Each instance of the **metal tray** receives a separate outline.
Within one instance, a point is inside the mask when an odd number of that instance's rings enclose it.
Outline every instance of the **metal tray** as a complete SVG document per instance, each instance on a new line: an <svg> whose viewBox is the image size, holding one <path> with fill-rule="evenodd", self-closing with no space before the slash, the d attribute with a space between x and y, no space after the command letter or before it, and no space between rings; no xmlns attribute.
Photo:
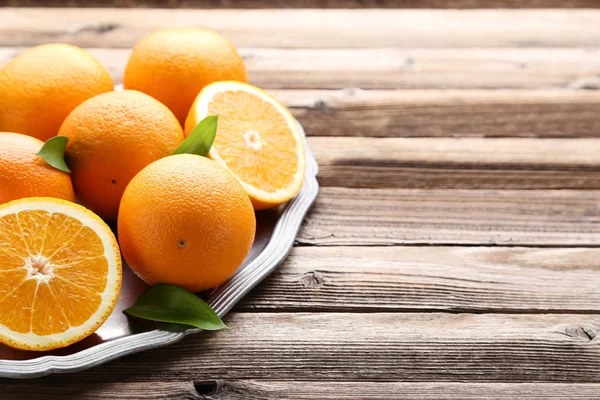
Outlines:
<svg viewBox="0 0 600 400"><path fill-rule="evenodd" d="M0 377L21 378L33 378L55 373L66 373L84 370L123 356L149 349L165 346L183 339L186 335L200 332L200 329L173 328L169 330L156 329L154 324L137 326L136 321L127 319L122 310L133 304L146 285L124 264L123 273L123 283L118 303L110 317L93 335L68 347L48 352L35 352L16 350L0 344ZM268 275L284 260L291 249L302 220L316 198L319 188L317 180L318 166L310 150L306 144L307 168L303 186L299 194L289 202L278 209L257 212L257 227L256 238L250 253L240 268L232 278L206 295L207 301L222 318L235 304ZM299 125L303 135L304 129Z"/></svg>

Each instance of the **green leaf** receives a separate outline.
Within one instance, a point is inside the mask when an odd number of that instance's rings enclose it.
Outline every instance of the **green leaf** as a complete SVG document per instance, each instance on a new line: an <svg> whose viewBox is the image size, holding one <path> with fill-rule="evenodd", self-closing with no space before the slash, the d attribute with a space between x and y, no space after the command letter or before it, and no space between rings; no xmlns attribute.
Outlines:
<svg viewBox="0 0 600 400"><path fill-rule="evenodd" d="M130 315L141 318L156 321L188 325L207 330L212 330L229 329L212 309L212 308L201 299L192 293L175 285L167 284L159 284L152 286L142 293L134 305L124 310L123 312Z"/></svg>
<svg viewBox="0 0 600 400"><path fill-rule="evenodd" d="M193 154L203 156L207 155L215 139L217 128L218 115L210 116L203 119L192 131L176 150L173 154Z"/></svg>
<svg viewBox="0 0 600 400"><path fill-rule="evenodd" d="M69 139L64 136L55 136L45 142L41 149L37 154L39 156L45 160L47 164L55 168L64 172L71 173L71 171L65 161L64 156L65 149Z"/></svg>

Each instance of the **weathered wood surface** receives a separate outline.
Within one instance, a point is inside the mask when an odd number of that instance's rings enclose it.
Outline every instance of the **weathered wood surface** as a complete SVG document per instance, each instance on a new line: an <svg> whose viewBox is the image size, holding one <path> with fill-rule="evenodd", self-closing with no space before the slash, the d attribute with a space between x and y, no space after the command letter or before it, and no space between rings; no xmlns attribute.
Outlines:
<svg viewBox="0 0 600 400"><path fill-rule="evenodd" d="M68 8L54 9L0 8L0 46L26 46L53 41L62 41L89 47L130 47L145 34L168 26L201 26L217 30L227 36L239 47L248 47L361 48L392 47L407 48L430 47L440 48L455 47L597 47L600 42L600 10L573 10L555 9L533 10L287 10L188 10L184 11L163 9L86 9Z"/></svg>
<svg viewBox="0 0 600 400"><path fill-rule="evenodd" d="M190 336L174 345L133 355L78 373L40 379L36 382L74 383L145 381L167 381L223 379L248 379L342 381L451 381L496 382L517 381L597 383L600 379L600 315L540 315L420 313L230 313L225 319L231 330Z"/></svg>
<svg viewBox="0 0 600 400"><path fill-rule="evenodd" d="M600 141L593 139L538 139L516 138L364 138L342 137L311 137L307 140L320 165L319 180L324 186L336 186L369 188L390 187L404 188L535 189L600 189Z"/></svg>
<svg viewBox="0 0 600 400"><path fill-rule="evenodd" d="M600 313L600 292L598 288L598 276L600 272L600 249L580 248L430 247L330 247L326 248L296 247L283 265L245 298L235 311L292 311L315 312L345 311L362 312L387 311L427 311L516 313L546 313L550 312Z"/></svg>
<svg viewBox="0 0 600 400"><path fill-rule="evenodd" d="M25 398L31 400L54 398L65 400L108 400L112 399L187 400L316 400L395 400L399 399L424 400L504 400L508 399L521 400L535 399L560 400L568 399L579 400L597 400L600 389L599 384L541 383L434 383L380 382L343 381L339 382L255 380L209 380L195 383L191 381L157 382L150 384L143 382L109 383L102 385L77 383L65 386L59 384L11 383L3 387L3 400L21 400Z"/></svg>
<svg viewBox="0 0 600 400"><path fill-rule="evenodd" d="M532 89L600 89L600 49L574 49L570 48L530 49L360 49L293 49L243 48L239 51L244 58L248 70L250 83L269 89L339 89L350 88L377 89L499 89L503 88ZM130 53L129 49L92 48L88 50L106 66L116 83L121 83L124 69ZM23 47L0 47L0 64L4 63L24 49Z"/></svg>
<svg viewBox="0 0 600 400"><path fill-rule="evenodd" d="M64 384L40 384L33 382L22 383L8 381L4 385L0 383L1 396L3 400L20 400L24 399L33 400L53 399L68 400L98 400L121 399L150 400L195 400L208 399L197 392L192 381L182 382L154 382L150 384L137 382L123 383L87 384L76 383ZM583 385L585 391L587 385Z"/></svg>
<svg viewBox="0 0 600 400"><path fill-rule="evenodd" d="M365 90L347 88L342 90L270 90L274 95L288 105L311 136L373 136L412 137L433 136L528 137L600 137L600 119L596 117L600 104L600 91L564 90L526 90ZM313 63L305 63L304 80L290 72L299 65L289 60L290 50L247 49L242 51L246 58L252 82L265 87L294 86L320 86L320 80L327 81L329 85L342 87L346 84L360 84L361 75L355 71L347 78L339 78L339 68L353 69L347 64L328 55L326 50L316 50L334 64L321 70ZM523 82L527 87L538 84L542 87L547 83L539 72L545 69L550 76L565 80L563 84L581 88L595 86L593 74L600 73L600 51L588 60L591 64L572 62L572 71L566 71L562 77L557 74L554 59L544 66L538 65L533 68L537 72L530 77L523 75ZM122 81L122 73L130 50L89 49L108 68L117 83ZM24 49L3 47L0 51L0 66ZM457 85L480 85L481 81L473 82L465 72L463 81L455 81ZM445 67L438 67L439 79L447 79ZM378 81L383 78L379 73L363 73L368 78L375 76ZM488 72L488 78L496 80L499 75L493 72L493 66ZM418 80L407 79L407 84L418 85ZM514 82L497 82L497 84L511 86ZM580 74L579 84L572 74ZM293 77L278 79L279 74ZM420 68L413 74L418 75L424 71ZM265 57L271 61L256 61ZM423 80L431 84L430 77ZM596 81L600 89L600 77ZM586 57L591 53L580 53ZM494 63L503 64L500 59Z"/></svg>
<svg viewBox="0 0 600 400"><path fill-rule="evenodd" d="M596 8L600 7L598 0L479 0L205 0L201 1L195 0L0 0L0 6L21 7L133 7L180 8L242 8L246 9L265 8L415 8L452 8L459 9L482 8Z"/></svg>
<svg viewBox="0 0 600 400"><path fill-rule="evenodd" d="M252 49L242 52L250 72L250 81L263 82L269 81L272 88L324 88L331 89L353 87L368 89L416 88L449 89L479 88L486 89L509 88L600 88L600 48L582 48L457 48L455 43L443 48L407 48L326 49Z"/></svg>
<svg viewBox="0 0 600 400"><path fill-rule="evenodd" d="M346 400L396 400L400 399L423 400L476 400L487 399L491 400L522 399L580 399L597 400L600 389L599 385L589 384L571 384L473 383L426 383L370 382L293 382L246 380L239 381L219 381L216 386L215 393L210 399L219 400L279 400L283 399L298 400L333 400L337 399Z"/></svg>
<svg viewBox="0 0 600 400"><path fill-rule="evenodd" d="M313 208L309 213L299 233L297 240L302 245L347 245L351 246L419 244L532 246L596 246L600 244L600 191L547 190L543 191L426 189L364 189L333 187L323 187Z"/></svg>
<svg viewBox="0 0 600 400"><path fill-rule="evenodd" d="M246 61L251 82L268 89L289 106L308 131L310 144L320 163L321 194L299 233L297 245L285 263L225 318L232 331L199 334L170 347L133 355L81 373L51 376L31 382L0 380L0 398L156 399L496 399L561 398L597 399L600 392L600 294L599 288L600 192L600 10L224 10L28 9L0 8L0 65L29 45L63 41L85 46L106 66L118 84L131 47L142 35L166 25L209 26L232 38ZM508 0L424 0L422 7L600 6L600 1ZM302 7L366 7L414 6L414 1L308 0ZM200 6L274 7L274 0L209 0ZM102 5L130 5L132 0L110 0ZM189 0L167 0L164 6L176 6ZM54 6L80 0L53 0ZM14 4L14 0L0 0L0 5ZM140 0L155 5L161 0Z"/></svg>

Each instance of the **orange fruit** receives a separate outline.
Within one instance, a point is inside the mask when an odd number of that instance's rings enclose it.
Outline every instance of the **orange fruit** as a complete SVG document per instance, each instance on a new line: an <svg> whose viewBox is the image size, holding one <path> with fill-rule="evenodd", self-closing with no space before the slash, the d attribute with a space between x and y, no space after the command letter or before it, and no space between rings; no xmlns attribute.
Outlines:
<svg viewBox="0 0 600 400"><path fill-rule="evenodd" d="M75 107L87 99L99 94L113 90L114 84L108 72L97 60L84 50L67 44L48 44L32 48L18 55L6 64L0 71L0 131L8 131L26 134L44 141L56 135L62 122Z"/></svg>
<svg viewBox="0 0 600 400"><path fill-rule="evenodd" d="M124 88L139 90L159 100L172 110L182 125L194 100L202 88L208 84L216 81L231 80L247 82L247 74L243 60L232 43L221 35L213 31L195 28L174 28L159 30L145 37L135 46L127 64L124 76Z"/></svg>
<svg viewBox="0 0 600 400"><path fill-rule="evenodd" d="M185 124L185 132L187 136L199 122L207 116L219 114L216 138L208 156L228 168L240 181L250 197L255 209L264 209L279 205L293 198L299 191L302 186L306 165L303 139L296 121L289 111L276 100L257 87L237 82L218 82L204 87L191 108Z"/></svg>
<svg viewBox="0 0 600 400"><path fill-rule="evenodd" d="M0 342L15 348L27 350L49 350L66 346L87 337L100 327L112 311L117 301L121 284L121 260L116 240L108 226L97 216L83 207L67 201L51 198L36 197L12 201L0 206L0 310Z"/></svg>
<svg viewBox="0 0 600 400"><path fill-rule="evenodd" d="M69 174L56 169L47 164L42 158L35 154L43 147L43 142L33 137L21 134L5 132L0 132L0 204L21 198L42 196L59 198L65 200L74 201L74 193L72 183Z"/></svg>
<svg viewBox="0 0 600 400"><path fill-rule="evenodd" d="M172 154L183 140L182 128L175 117L167 107L151 97L138 91L117 91L100 95L86 101L76 108L65 120L59 134L70 138L66 150L66 159L72 172L72 178L76 193L82 203L105 219L116 220L120 199L129 181L145 166L158 159Z"/></svg>
<svg viewBox="0 0 600 400"><path fill-rule="evenodd" d="M201 291L221 284L233 274L246 257L253 243L256 226L254 211L247 195L239 183L226 169L209 159L191 154L182 154L164 158L149 165L133 178L123 195L118 220L118 235L123 255L132 270L148 284L167 283L177 285L193 292Z"/></svg>

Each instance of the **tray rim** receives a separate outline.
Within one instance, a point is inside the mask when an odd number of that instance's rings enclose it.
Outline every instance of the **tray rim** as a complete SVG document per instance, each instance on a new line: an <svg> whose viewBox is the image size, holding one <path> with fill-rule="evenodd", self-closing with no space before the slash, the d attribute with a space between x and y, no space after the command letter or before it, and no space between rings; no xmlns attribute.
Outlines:
<svg viewBox="0 0 600 400"><path fill-rule="evenodd" d="M228 281L211 292L208 302L220 317L224 316L234 305L267 276L287 257L292 248L302 221L316 198L319 190L319 185L316 177L318 173L318 165L307 143L305 132L301 124L297 122L305 142L307 167L302 188L298 195L284 206L284 210L276 224L272 236L264 250L249 264L239 271ZM127 355L172 344L179 341L189 334L200 333L202 329L187 329L182 327L169 330L154 330L115 339L66 356L57 356L49 355L27 360L0 360L0 378L34 378L56 373L67 373L81 371Z"/></svg>

